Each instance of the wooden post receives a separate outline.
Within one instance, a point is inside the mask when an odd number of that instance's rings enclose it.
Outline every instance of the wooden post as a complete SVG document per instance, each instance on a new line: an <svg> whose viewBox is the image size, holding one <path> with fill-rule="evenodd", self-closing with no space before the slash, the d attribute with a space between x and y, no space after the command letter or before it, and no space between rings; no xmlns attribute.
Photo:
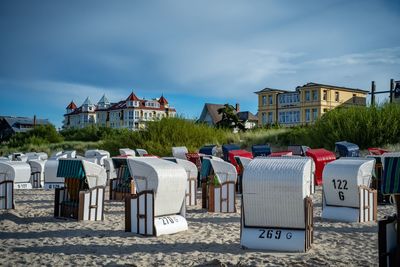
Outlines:
<svg viewBox="0 0 400 267"><path fill-rule="evenodd" d="M375 89L376 91L375 81L372 81L371 84L371 106L374 106L375 104Z"/></svg>
<svg viewBox="0 0 400 267"><path fill-rule="evenodd" d="M390 99L390 103L393 103L393 98L394 84L394 79L391 79L390 82L390 97L389 95Z"/></svg>

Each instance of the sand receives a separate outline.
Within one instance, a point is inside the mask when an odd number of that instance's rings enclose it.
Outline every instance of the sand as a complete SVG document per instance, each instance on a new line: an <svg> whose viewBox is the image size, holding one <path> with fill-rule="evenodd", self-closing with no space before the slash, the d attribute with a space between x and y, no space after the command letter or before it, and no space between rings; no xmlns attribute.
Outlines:
<svg viewBox="0 0 400 267"><path fill-rule="evenodd" d="M39 189L29 190L15 190L16 209L8 211L0 210L0 265L20 265L114 265L137 266L149 265L160 266L203 266L229 266L233 265L246 266L320 266L324 265L337 266L378 266L378 236L376 223L343 223L321 220L321 189L319 188L314 196L314 223L315 228L313 249L306 253L272 253L260 251L243 250L240 246L240 213L230 214L213 214L201 209L201 204L188 208L187 217L189 227L188 231L172 235L156 237L144 237L124 232L124 203L105 201L105 220L98 222L80 222L53 218L54 192ZM395 213L395 205L378 206L379 218ZM240 200L236 204L240 212Z"/></svg>

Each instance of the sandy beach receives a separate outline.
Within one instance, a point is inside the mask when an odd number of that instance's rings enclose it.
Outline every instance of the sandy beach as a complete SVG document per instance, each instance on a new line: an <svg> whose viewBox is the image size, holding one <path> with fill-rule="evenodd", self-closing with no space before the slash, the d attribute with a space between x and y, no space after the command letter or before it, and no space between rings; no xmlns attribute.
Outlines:
<svg viewBox="0 0 400 267"><path fill-rule="evenodd" d="M232 214L213 214L201 209L200 200L196 207L189 207L187 214L189 230L178 234L157 237L144 237L124 232L124 203L105 201L105 219L101 222L80 222L53 218L54 191L37 190L15 190L16 210L0 211L0 265L10 266L23 265L115 265L138 266L148 265L159 266L233 266L252 266L256 265L265 266L378 266L378 236L376 223L343 223L321 220L321 188L318 188L314 198L314 246L308 253L272 253L260 251L243 250L240 246L240 213ZM382 218L395 212L395 206L378 206L378 217ZM238 212L240 210L240 201L237 201Z"/></svg>

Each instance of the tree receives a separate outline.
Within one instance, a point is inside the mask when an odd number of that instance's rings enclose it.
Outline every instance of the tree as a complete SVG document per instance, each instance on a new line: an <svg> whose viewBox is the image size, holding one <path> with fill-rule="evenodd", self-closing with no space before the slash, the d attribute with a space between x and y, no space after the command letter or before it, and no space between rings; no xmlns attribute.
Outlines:
<svg viewBox="0 0 400 267"><path fill-rule="evenodd" d="M242 131L246 131L244 124L239 119L235 111L235 109L232 105L226 104L225 103L224 107L218 109L218 114L222 114L222 119L218 122L217 123L217 127L222 128L234 129L236 128Z"/></svg>

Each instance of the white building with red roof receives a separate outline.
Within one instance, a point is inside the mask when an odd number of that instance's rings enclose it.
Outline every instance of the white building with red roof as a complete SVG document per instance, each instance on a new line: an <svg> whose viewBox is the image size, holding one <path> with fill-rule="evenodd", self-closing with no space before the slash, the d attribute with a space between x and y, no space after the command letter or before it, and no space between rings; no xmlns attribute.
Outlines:
<svg viewBox="0 0 400 267"><path fill-rule="evenodd" d="M97 104L93 104L88 96L79 108L73 101L67 106L64 116L63 127L64 129L73 128L83 128L89 125L95 125L100 127L123 128L134 130L145 128L146 122L150 121L159 120L165 117L176 117L176 112L175 108L169 106L167 99L163 95L159 98L147 100L138 98L133 92L125 99L116 103L110 102L104 94Z"/></svg>

